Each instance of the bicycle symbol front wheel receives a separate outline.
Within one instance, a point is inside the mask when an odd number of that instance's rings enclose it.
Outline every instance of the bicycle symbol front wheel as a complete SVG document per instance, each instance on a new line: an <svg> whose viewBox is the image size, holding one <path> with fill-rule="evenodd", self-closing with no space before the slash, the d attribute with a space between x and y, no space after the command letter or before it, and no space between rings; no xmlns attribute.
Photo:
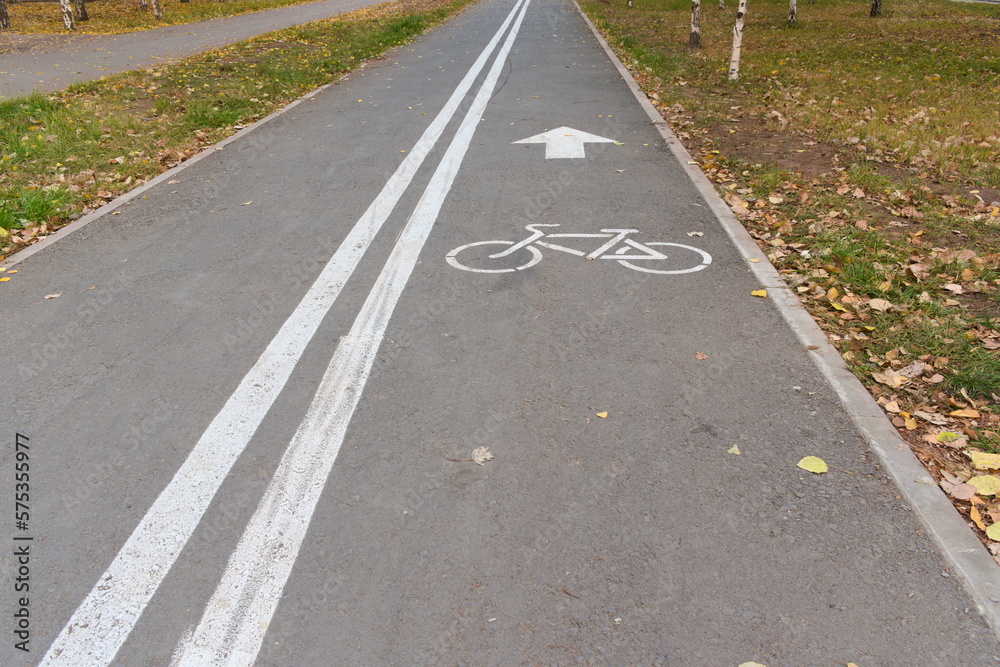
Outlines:
<svg viewBox="0 0 1000 667"><path fill-rule="evenodd" d="M618 261L621 265L634 270L649 273L668 275L691 273L702 270L711 264L712 258L707 252L694 247L682 244L667 242L647 242L645 246L667 246L683 250L682 252L669 254L670 264L685 268L659 269L638 265L623 259ZM619 249L617 254L623 254L632 248L624 247ZM651 259L648 262L660 262L665 260ZM647 262L643 258L637 261ZM692 265L693 261L698 263ZM613 258L612 254L609 258Z"/></svg>
<svg viewBox="0 0 1000 667"><path fill-rule="evenodd" d="M474 252L473 248L490 245L508 247L514 245L514 242L493 240L476 242L457 247L446 255L446 261L455 268L467 271L481 273L506 273L524 270L533 266L542 260L543 256L538 249L530 245L526 246L510 257L496 259L491 256L498 253L502 250L497 248L496 252ZM477 268L469 264L493 266L494 267L508 265L502 268ZM459 253L463 253L463 261L458 260ZM529 256L524 256L523 250L529 251Z"/></svg>

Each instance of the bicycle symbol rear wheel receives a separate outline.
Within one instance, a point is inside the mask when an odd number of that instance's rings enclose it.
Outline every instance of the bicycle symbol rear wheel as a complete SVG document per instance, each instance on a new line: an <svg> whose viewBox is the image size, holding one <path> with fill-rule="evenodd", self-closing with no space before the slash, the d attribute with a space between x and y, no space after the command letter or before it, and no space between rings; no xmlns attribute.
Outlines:
<svg viewBox="0 0 1000 667"><path fill-rule="evenodd" d="M707 252L694 247L682 244L667 242L648 242L642 245L651 246L668 246L689 251L681 253L678 263L682 266L689 265L685 268L671 269L657 269L638 265L626 260L617 260L621 265L634 270L649 273L668 275L691 273L704 269L711 264L712 258ZM618 249L617 254L623 254L633 249L626 247ZM659 259L650 259L649 261L663 262ZM696 265L690 266L692 261L698 261ZM613 259L613 255L604 255ZM691 256L692 252L697 256ZM672 255L667 256L673 259ZM637 261L646 261L641 259Z"/></svg>
<svg viewBox="0 0 1000 667"><path fill-rule="evenodd" d="M521 249L530 251L530 256L525 263L512 267L508 266L512 263L517 263L520 259L507 260L508 267L504 268L476 268L460 261L457 256L462 252L474 247L488 245L497 245L506 247L513 246L515 242L493 240L469 243L454 249L446 255L446 261L455 268L467 271L481 273L504 273L520 271L531 267L541 261L543 257L541 252L531 244ZM478 258L480 264L490 263L494 266L501 266L505 263L504 258L494 259L488 256ZM465 262L473 262L472 253L467 252ZM497 249L498 254L503 249Z"/></svg>

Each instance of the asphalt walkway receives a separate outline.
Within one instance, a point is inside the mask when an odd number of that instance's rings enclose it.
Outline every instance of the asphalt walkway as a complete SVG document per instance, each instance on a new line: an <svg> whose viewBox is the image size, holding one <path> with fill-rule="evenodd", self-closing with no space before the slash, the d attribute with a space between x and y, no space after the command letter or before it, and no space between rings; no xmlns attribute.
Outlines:
<svg viewBox="0 0 1000 667"><path fill-rule="evenodd" d="M34 91L49 92L63 89L73 83L102 77L111 74L154 66L165 61L185 57L273 31L331 17L377 3L382 0L321 0L316 2L233 16L190 24L169 26L152 30L119 35L23 35L0 33L0 99L24 96Z"/></svg>
<svg viewBox="0 0 1000 667"><path fill-rule="evenodd" d="M1000 646L987 620L998 616L997 568L981 545L953 541L946 559L911 493L942 493L920 472L900 472L866 436L815 359L838 354L821 336L804 340L779 308L797 299L749 238L731 232L716 194L696 181L608 53L570 0L482 0L431 32L208 152L25 258L0 288L0 355L12 368L0 382L0 429L7 446L0 487L10 512L0 569L4 666L537 665L968 667L1000 666ZM970 595L953 551L988 560ZM825 475L796 467L807 454L831 464ZM949 505L952 523L974 540Z"/></svg>

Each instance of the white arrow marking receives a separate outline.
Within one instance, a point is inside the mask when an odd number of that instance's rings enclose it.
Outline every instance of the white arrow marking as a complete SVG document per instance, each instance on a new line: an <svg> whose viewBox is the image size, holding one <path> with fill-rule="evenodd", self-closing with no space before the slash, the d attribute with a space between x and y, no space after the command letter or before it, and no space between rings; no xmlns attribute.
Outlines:
<svg viewBox="0 0 1000 667"><path fill-rule="evenodd" d="M545 159L581 158L585 158L585 143L615 143L615 140L563 126L547 132L514 142L516 144L546 144Z"/></svg>

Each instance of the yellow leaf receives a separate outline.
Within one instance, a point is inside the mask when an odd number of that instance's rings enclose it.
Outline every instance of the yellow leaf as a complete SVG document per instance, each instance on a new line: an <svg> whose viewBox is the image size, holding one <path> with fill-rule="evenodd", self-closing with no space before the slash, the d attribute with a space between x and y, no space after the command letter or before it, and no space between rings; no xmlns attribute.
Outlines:
<svg viewBox="0 0 1000 667"><path fill-rule="evenodd" d="M1 279L0 277L0 282L6 282L10 280L10 277L2 277Z"/></svg>
<svg viewBox="0 0 1000 667"><path fill-rule="evenodd" d="M753 661L749 661L740 664L739 667L766 667L765 665Z"/></svg>
<svg viewBox="0 0 1000 667"><path fill-rule="evenodd" d="M596 416L600 418L605 418L607 417L609 413L605 411L606 412L602 412L596 413Z"/></svg>
<svg viewBox="0 0 1000 667"><path fill-rule="evenodd" d="M992 475L978 475L969 479L966 483L974 487L979 495L988 496L994 495L1000 492L1000 478Z"/></svg>
<svg viewBox="0 0 1000 667"><path fill-rule="evenodd" d="M1000 523L994 523L985 530L986 534L991 540L996 541L1000 541Z"/></svg>
<svg viewBox="0 0 1000 667"><path fill-rule="evenodd" d="M752 263L758 263L762 260L756 258L752 258L748 260Z"/></svg>
<svg viewBox="0 0 1000 667"><path fill-rule="evenodd" d="M736 455L741 455L738 445L734 445L733 447L726 451L728 453Z"/></svg>
<svg viewBox="0 0 1000 667"><path fill-rule="evenodd" d="M941 431L935 436L937 440L943 443L947 443L952 442L962 437L957 433L950 431Z"/></svg>
<svg viewBox="0 0 1000 667"><path fill-rule="evenodd" d="M241 204L241 206L245 206L250 205L253 203L253 200L251 200L247 202Z"/></svg>
<svg viewBox="0 0 1000 667"><path fill-rule="evenodd" d="M951 416L957 417L972 418L979 418L980 414L977 410L966 408L964 409L956 410L948 414Z"/></svg>
<svg viewBox="0 0 1000 667"><path fill-rule="evenodd" d="M831 303L831 307L836 310L839 311L843 312L847 312L847 308L842 305L838 303Z"/></svg>
<svg viewBox="0 0 1000 667"><path fill-rule="evenodd" d="M918 428L918 424L916 420L912 418L904 418L904 425L907 430L915 430Z"/></svg>
<svg viewBox="0 0 1000 667"><path fill-rule="evenodd" d="M980 470L1000 470L1000 455L974 451L968 452L974 467Z"/></svg>
<svg viewBox="0 0 1000 667"><path fill-rule="evenodd" d="M840 294L838 290L834 287L829 289L827 293L827 297L830 301L834 301L838 298Z"/></svg>
<svg viewBox="0 0 1000 667"><path fill-rule="evenodd" d="M976 507L972 506L970 510L970 518L977 527L985 531L986 527L983 521L980 513Z"/></svg>
<svg viewBox="0 0 1000 667"><path fill-rule="evenodd" d="M762 290L757 290L751 291L751 295L756 297L765 298L767 297L767 291L764 289L760 289Z"/></svg>
<svg viewBox="0 0 1000 667"><path fill-rule="evenodd" d="M813 456L806 456L798 462L797 466L805 470L818 474L826 473L828 470L827 464L820 458Z"/></svg>

